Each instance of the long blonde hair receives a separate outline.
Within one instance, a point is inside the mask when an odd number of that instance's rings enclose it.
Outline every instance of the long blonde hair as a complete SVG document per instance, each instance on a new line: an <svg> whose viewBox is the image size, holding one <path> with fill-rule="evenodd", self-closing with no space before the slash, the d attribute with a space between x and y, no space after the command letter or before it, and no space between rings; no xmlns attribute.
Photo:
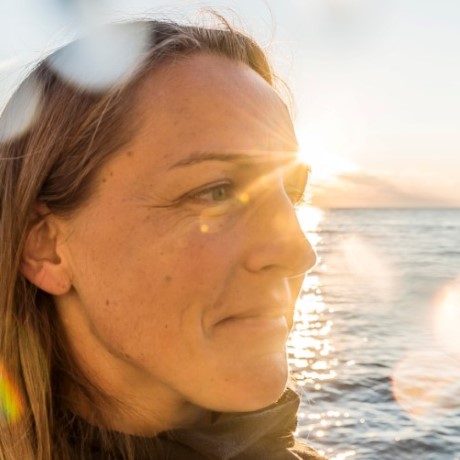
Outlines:
<svg viewBox="0 0 460 460"><path fill-rule="evenodd" d="M84 458L83 448L79 454L71 444L66 419L61 414L72 404L63 382L78 387L81 392L94 396L94 389L73 361L58 321L51 296L38 289L24 278L20 271L22 252L28 232L33 206L38 202L46 204L52 213L63 215L78 209L91 195L94 176L106 159L129 140L136 128L131 120L133 93L147 74L167 60L200 52L214 53L247 64L274 87L274 76L263 50L251 39L235 30L222 20L216 27L186 26L171 22L141 21L150 30L148 51L129 80L102 90L92 91L69 81L53 69L52 61L64 48L39 64L14 95L0 120L0 130L17 112L18 100L23 102L25 91L31 84L40 93L40 101L33 121L26 131L10 138L0 137L0 403L3 413L0 430L0 458L5 460L20 459L59 459ZM134 459L138 454L127 435L108 433L104 438L107 449L118 450L125 459ZM82 431L78 442L83 443L90 435ZM121 24L110 27L126 27Z"/></svg>

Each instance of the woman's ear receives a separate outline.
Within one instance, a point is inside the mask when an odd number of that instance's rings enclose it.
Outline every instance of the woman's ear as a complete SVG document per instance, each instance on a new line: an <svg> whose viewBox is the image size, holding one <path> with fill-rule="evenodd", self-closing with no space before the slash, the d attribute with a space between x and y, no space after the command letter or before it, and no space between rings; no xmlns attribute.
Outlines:
<svg viewBox="0 0 460 460"><path fill-rule="evenodd" d="M71 287L71 280L66 262L60 254L58 250L59 238L61 234L58 223L53 215L44 204L38 204L33 208L28 233L23 251L21 263L21 272L30 282L42 290L53 295L62 295L67 293Z"/></svg>

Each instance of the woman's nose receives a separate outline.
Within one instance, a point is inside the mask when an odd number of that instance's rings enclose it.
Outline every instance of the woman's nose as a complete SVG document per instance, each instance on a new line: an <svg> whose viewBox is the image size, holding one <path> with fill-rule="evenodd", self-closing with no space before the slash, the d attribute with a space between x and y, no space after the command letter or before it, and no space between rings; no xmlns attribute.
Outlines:
<svg viewBox="0 0 460 460"><path fill-rule="evenodd" d="M275 199L273 198L261 204L252 216L253 242L252 247L246 259L246 268L253 272L272 269L282 272L283 276L292 277L303 275L315 265L317 257L315 252L300 226L294 207L284 192Z"/></svg>

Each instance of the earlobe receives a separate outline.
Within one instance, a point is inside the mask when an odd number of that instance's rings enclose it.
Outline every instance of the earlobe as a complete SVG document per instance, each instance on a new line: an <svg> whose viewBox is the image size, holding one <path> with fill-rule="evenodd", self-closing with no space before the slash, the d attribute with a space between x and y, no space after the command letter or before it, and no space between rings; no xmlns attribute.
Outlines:
<svg viewBox="0 0 460 460"><path fill-rule="evenodd" d="M22 274L33 284L42 290L53 295L62 295L67 293L71 287L71 282L65 261L58 253L57 249L58 241L58 233L56 225L50 214L42 215L35 213L33 221L30 226L22 254L21 267Z"/></svg>

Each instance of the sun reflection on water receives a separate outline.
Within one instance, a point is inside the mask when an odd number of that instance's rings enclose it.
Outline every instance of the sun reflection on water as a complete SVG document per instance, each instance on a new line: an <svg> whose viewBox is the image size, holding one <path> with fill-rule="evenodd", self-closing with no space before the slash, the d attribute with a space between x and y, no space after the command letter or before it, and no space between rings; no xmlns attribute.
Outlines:
<svg viewBox="0 0 460 460"><path fill-rule="evenodd" d="M338 361L335 355L335 350L332 334L334 323L332 317L333 309L326 304L323 297L320 278L316 271L306 277L301 294L297 302L294 325L288 343L288 351L291 371L296 387L302 395L302 404L299 413L299 425L296 435L306 440L310 440L327 438L330 429L350 423L350 415L339 411L315 412L313 404L315 395L322 391L323 385L335 380L337 376ZM309 206L304 206L298 209L298 216L301 227L316 251L321 239L319 227L324 215L323 211ZM335 457L331 456L332 452L319 451L324 455L328 455L331 460L349 459L356 455L354 451L337 453ZM322 262L319 256L317 266L321 266Z"/></svg>
<svg viewBox="0 0 460 460"><path fill-rule="evenodd" d="M330 312L323 300L319 279L318 275L313 274L306 277L296 308L294 326L288 342L288 351L290 358L290 362L296 382L300 386L309 385L313 387L320 382L335 378L333 353L334 349L329 338L330 333L333 323L328 317ZM319 241L317 230L323 216L322 211L316 208L305 206L298 210L299 223L315 249L317 245L312 237L316 235Z"/></svg>
<svg viewBox="0 0 460 460"><path fill-rule="evenodd" d="M357 452L352 449L338 451L335 447L320 448L328 443L328 438L337 427L352 427L364 424L365 420L358 420L351 416L348 412L336 410L322 410L315 407L315 400L320 400L327 395L327 388L333 387L338 375L339 361L335 346L333 333L334 325L334 309L326 303L324 298L321 274L328 270L322 259L319 254L316 268L306 277L297 303L294 324L288 343L288 351L290 366L294 384L301 395L302 402L299 412L299 425L295 435L316 447L320 454L327 456L331 460L342 460L356 458ZM326 212L306 205L298 209L298 216L301 227L315 250L316 251L321 243L321 224ZM345 366L354 366L354 362L346 362Z"/></svg>
<svg viewBox="0 0 460 460"><path fill-rule="evenodd" d="M299 215L302 227L319 254L318 263L306 279L297 306L295 322L288 346L293 379L301 396L297 436L313 446L331 460L378 457L383 451L396 458L401 450L413 446L435 452L458 453L458 419L460 408L460 279L458 278L457 243L444 241L437 250L432 248L432 236L423 225L413 231L413 213L385 212L319 211L307 209ZM458 236L457 227L449 221L449 235ZM426 216L430 224L437 222L430 213Z"/></svg>

